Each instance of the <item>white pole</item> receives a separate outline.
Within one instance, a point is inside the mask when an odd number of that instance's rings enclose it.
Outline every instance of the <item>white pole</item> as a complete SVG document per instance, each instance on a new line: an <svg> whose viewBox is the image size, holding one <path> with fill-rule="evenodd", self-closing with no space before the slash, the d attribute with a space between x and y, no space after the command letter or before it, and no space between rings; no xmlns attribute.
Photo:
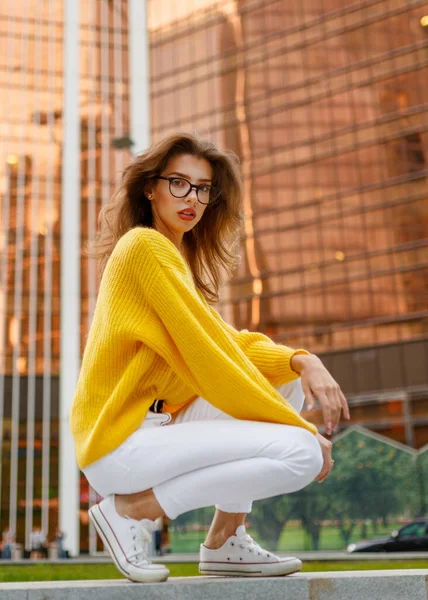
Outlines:
<svg viewBox="0 0 428 600"><path fill-rule="evenodd" d="M141 153L150 146L150 92L149 69L149 41L147 11L147 0L128 0L129 74L130 87L129 92L130 114L130 135L133 145L130 149L133 154ZM153 555L154 537L149 549L149 555Z"/></svg>
<svg viewBox="0 0 428 600"><path fill-rule="evenodd" d="M59 526L66 536L66 546L73 557L79 555L79 498L80 494L79 471L76 462L74 445L69 426L69 416L80 367L80 177L80 127L79 104L79 2L72 0L65 0L64 27L64 90L62 176L61 209L61 318L60 325L61 335L60 358L60 436L59 459Z"/></svg>
<svg viewBox="0 0 428 600"><path fill-rule="evenodd" d="M150 99L149 76L149 41L147 15L147 0L129 0L128 4L129 10L128 16L129 28L129 66L130 88L130 136L134 144L131 149L134 154L139 153L147 149L150 143Z"/></svg>
<svg viewBox="0 0 428 600"><path fill-rule="evenodd" d="M88 165L88 182L87 217L88 221L87 230L88 239L93 240L96 234L97 224L96 169L97 152L96 143L96 122L97 116L95 109L97 102L97 93L99 88L96 76L98 61L97 39L99 35L98 29L96 4L98 0L87 0L87 11L86 16L88 23L88 75L89 79L88 98ZM88 256L87 266L88 312L87 328L89 328L94 314L96 302L97 290L96 260ZM89 527L89 554L95 554L97 549L97 542L95 529L91 523ZM90 506L96 503L96 493L89 485L89 500ZM108 48L104 51L108 55ZM103 105L100 111L104 111Z"/></svg>
<svg viewBox="0 0 428 600"><path fill-rule="evenodd" d="M122 1L113 7L113 59L114 87L115 91L113 105L113 138L119 138L123 137L123 81L122 66L123 46L125 42L122 37ZM116 149L114 153L114 182L115 186L120 179L124 168L124 151L121 149Z"/></svg>

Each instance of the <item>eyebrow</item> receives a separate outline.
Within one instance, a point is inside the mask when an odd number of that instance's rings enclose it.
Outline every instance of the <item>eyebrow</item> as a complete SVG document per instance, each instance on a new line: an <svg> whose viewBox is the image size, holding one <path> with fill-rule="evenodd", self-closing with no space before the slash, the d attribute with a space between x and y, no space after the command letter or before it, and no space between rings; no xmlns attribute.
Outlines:
<svg viewBox="0 0 428 600"><path fill-rule="evenodd" d="M184 178L189 180L191 179L188 175L178 172L173 172L168 175L177 175ZM211 179L198 179L198 181L203 182L211 182Z"/></svg>

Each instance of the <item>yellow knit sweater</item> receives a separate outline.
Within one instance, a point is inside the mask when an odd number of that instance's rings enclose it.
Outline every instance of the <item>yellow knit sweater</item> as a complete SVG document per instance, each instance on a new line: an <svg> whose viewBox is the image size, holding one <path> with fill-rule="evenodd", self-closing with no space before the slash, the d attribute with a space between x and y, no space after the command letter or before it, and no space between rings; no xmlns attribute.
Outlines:
<svg viewBox="0 0 428 600"><path fill-rule="evenodd" d="M117 243L107 263L101 282L94 316L88 335L71 413L71 428L75 442L78 465L82 469L114 450L141 425L150 406L155 399L165 399L171 412L199 395L218 408L236 418L296 425L317 433L316 427L305 420L286 402L275 388L298 377L291 368L290 361L296 350L277 344L261 333L235 330L210 306L196 287L189 266L173 243L161 233L151 228L136 227L126 233Z"/></svg>

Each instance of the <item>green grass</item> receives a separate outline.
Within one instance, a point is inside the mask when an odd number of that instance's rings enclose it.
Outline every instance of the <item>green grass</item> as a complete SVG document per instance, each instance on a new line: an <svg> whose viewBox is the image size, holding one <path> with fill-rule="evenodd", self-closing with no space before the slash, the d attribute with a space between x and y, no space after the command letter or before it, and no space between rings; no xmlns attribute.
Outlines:
<svg viewBox="0 0 428 600"><path fill-rule="evenodd" d="M58 565L34 564L27 565L12 565L8 566L2 565L0 568L0 582L37 581L78 580L121 579L123 578L122 574L117 570L114 564L97 564L91 565L86 564L68 565L64 564ZM172 576L191 576L198 575L198 564L173 564L168 566Z"/></svg>
<svg viewBox="0 0 428 600"><path fill-rule="evenodd" d="M122 579L123 577L113 564L48 565L44 564L31 564L27 565L2 565L0 569L0 582L47 581L68 580ZM392 562L306 562L303 566L303 572L366 570L399 569L418 569L427 568L427 562L420 560L398 562ZM198 576L198 564L168 564L172 577Z"/></svg>
<svg viewBox="0 0 428 600"><path fill-rule="evenodd" d="M295 552L312 550L311 540L301 527L294 525L288 525L281 534L277 548L269 547L268 542L264 545L273 551L284 552L294 551ZM205 537L205 531L193 531L189 530L184 532L171 531L171 542L172 550L177 553L195 552L199 552L199 544L203 542ZM344 550L344 544L339 532L338 528L331 526L326 526L321 529L320 550ZM368 539L369 538L387 535L392 531L399 528L399 524L392 523L385 528L379 527L378 531L375 535L369 527ZM362 539L361 531L361 527L356 527L351 536L349 544ZM249 532L257 541L263 542L254 530L250 529Z"/></svg>

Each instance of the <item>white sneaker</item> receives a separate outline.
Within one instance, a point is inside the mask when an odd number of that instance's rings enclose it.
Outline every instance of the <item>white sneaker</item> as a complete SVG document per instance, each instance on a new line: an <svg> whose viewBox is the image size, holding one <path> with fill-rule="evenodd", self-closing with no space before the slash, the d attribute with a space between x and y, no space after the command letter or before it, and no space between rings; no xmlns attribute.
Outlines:
<svg viewBox="0 0 428 600"><path fill-rule="evenodd" d="M155 523L149 519L137 520L121 516L117 513L113 494L103 499L100 503L93 506L89 509L89 516L98 533L109 551L119 571L129 579L136 582L156 582L165 581L169 575L169 571L164 565L152 564L148 559L149 544L152 539L152 534L156 527Z"/></svg>
<svg viewBox="0 0 428 600"><path fill-rule="evenodd" d="M252 577L281 576L301 571L302 565L300 560L293 557L281 558L261 548L246 532L245 526L241 525L237 529L235 535L230 537L220 549L212 550L201 544L200 549L199 573L206 575L222 575Z"/></svg>

